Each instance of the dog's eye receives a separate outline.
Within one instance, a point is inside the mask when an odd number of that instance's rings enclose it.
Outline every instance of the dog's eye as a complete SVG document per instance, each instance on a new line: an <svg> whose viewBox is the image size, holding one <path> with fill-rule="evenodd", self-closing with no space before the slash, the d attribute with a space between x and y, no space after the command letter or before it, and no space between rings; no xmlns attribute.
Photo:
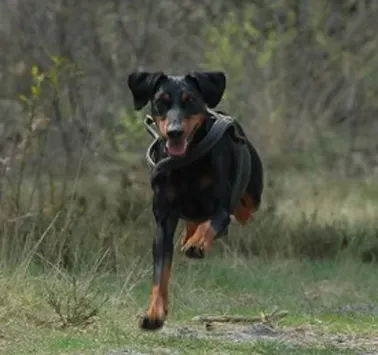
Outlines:
<svg viewBox="0 0 378 355"><path fill-rule="evenodd" d="M157 99L155 103L157 110L159 110L159 111L168 109L171 106L172 102L170 96L167 94L161 94Z"/></svg>
<svg viewBox="0 0 378 355"><path fill-rule="evenodd" d="M186 104L192 102L193 100L192 96L186 93L185 92L182 96L181 100L183 104Z"/></svg>
<svg viewBox="0 0 378 355"><path fill-rule="evenodd" d="M170 103L171 101L171 99L169 95L164 93L165 94L160 95L158 99L158 101L159 101L163 103Z"/></svg>

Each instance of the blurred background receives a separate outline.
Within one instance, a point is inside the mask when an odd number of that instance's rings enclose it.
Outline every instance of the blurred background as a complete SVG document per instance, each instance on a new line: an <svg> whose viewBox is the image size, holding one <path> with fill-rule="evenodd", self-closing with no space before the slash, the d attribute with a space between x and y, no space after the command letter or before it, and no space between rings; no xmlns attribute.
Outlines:
<svg viewBox="0 0 378 355"><path fill-rule="evenodd" d="M377 255L378 169L378 101L377 2L370 0L349 1L271 0L242 1L174 0L105 1L87 0L1 0L0 8L0 262L12 265L27 257L37 265L56 265L70 270L97 259L106 270L117 270L127 259L150 254L154 223L150 209L151 194L144 155L151 138L141 123L146 112L134 113L126 76L133 70L162 70L176 75L191 70L223 70L227 75L227 90L219 108L228 112L240 121L261 155L265 166L265 188L263 205L248 228L233 226L229 235L214 246L214 254L228 251L248 257L336 258L345 253L367 262L375 261Z"/></svg>

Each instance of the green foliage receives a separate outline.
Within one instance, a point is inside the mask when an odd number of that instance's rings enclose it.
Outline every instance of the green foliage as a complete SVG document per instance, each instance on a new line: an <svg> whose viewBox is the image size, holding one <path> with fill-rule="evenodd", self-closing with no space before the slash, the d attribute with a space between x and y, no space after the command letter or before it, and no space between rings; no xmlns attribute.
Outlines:
<svg viewBox="0 0 378 355"><path fill-rule="evenodd" d="M269 159L289 159L300 155L310 166L314 164L313 156L320 162L323 168L328 169L337 161L340 169L345 169L347 174L361 171L351 156L354 149L361 151L362 155L375 154L374 143L365 143L356 136L369 136L375 123L377 104L374 98L378 92L378 86L375 79L378 66L378 59L375 49L375 37L362 24L362 15L348 14L349 9L342 6L337 10L333 6L313 1L303 21L303 11L297 6L299 1L285 2L277 1L258 5L246 4L228 11L213 24L204 24L202 31L202 37L206 44L202 67L208 69L220 68L227 73L228 83L222 106L244 123L253 121L254 134L261 137L261 144ZM343 15L336 20L337 11L341 11ZM355 116L364 118L354 122Z"/></svg>
<svg viewBox="0 0 378 355"><path fill-rule="evenodd" d="M217 68L225 71L228 75L228 85L232 87L237 87L245 78L244 68L249 54L256 52L256 47L254 43L258 40L261 35L252 22L254 14L254 6L252 5L247 7L241 14L236 10L232 10L228 11L216 26L208 25L203 25L203 32L202 36L207 44L202 65L203 69L212 69ZM223 99L227 102L231 102L236 99L231 91L226 91Z"/></svg>
<svg viewBox="0 0 378 355"><path fill-rule="evenodd" d="M205 53L205 58L203 64L203 68L212 68L217 67L227 71L235 82L242 81L245 77L244 68L248 58L254 58L259 67L263 69L271 64L278 50L291 41L296 35L296 31L293 27L295 20L295 15L293 11L288 10L286 22L289 27L286 31L278 32L271 22L266 23L263 30L254 25L256 19L259 15L259 10L254 4L246 5L243 9L228 11L217 26L204 26L203 33L203 37L208 43L208 49Z"/></svg>
<svg viewBox="0 0 378 355"><path fill-rule="evenodd" d="M217 26L205 26L203 30L204 39L208 41L208 49L205 53L205 59L203 65L204 68L219 68L227 71L233 74L232 78L237 82L243 78L243 74L240 70L243 66L245 57L243 52L237 49L241 44L244 48L247 46L245 34L242 27L240 25L235 11L229 11L225 16L222 22ZM245 12L245 16L250 16L250 12ZM249 20L243 19L242 24ZM250 30L254 28L253 27L248 29Z"/></svg>
<svg viewBox="0 0 378 355"><path fill-rule="evenodd" d="M234 88L225 92L224 100L231 110L238 116L244 116L246 111L251 109L251 102L242 102L241 98L245 97L244 87L249 87L252 81L258 88L258 81L264 74L275 70L277 63L277 57L286 45L292 42L296 35L296 28L290 27L284 31L277 31L272 21L268 21L263 28L255 25L257 19L261 14L261 10L253 4L246 5L241 9L230 10L219 21L217 26L205 25L203 29L203 37L207 44L202 64L202 68L218 68L224 70L228 77L228 87ZM267 77L265 80L267 92L276 97L276 84ZM272 107L271 117L278 117L282 108L282 102L273 102L276 107ZM287 10L287 25L292 25L295 20L293 11ZM247 73L246 68L256 68L251 70ZM263 74L257 74L260 70Z"/></svg>
<svg viewBox="0 0 378 355"><path fill-rule="evenodd" d="M30 105L36 100L40 98L42 89L42 85L45 80L46 77L44 73L40 73L38 68L36 65L32 65L30 73L31 73L32 80L32 84L30 88L30 95L28 96L21 94L19 98L20 98L21 101L29 106Z"/></svg>
<svg viewBox="0 0 378 355"><path fill-rule="evenodd" d="M28 108L28 109L33 111L38 105L42 105L44 100L50 91L55 95L59 95L62 88L61 79L62 77L71 78L80 75L80 72L73 63L62 57L55 56L51 56L51 66L44 72L41 73L37 65L32 65L30 70L31 82L29 95L20 94L19 98ZM29 112L30 116L34 114L34 112Z"/></svg>
<svg viewBox="0 0 378 355"><path fill-rule="evenodd" d="M119 124L119 128L115 134L114 137L116 144L117 150L121 152L126 152L132 150L135 146L139 145L141 141L146 141L149 137L147 133L143 123L144 117L144 113L138 112L132 113L124 107L121 107L118 112Z"/></svg>

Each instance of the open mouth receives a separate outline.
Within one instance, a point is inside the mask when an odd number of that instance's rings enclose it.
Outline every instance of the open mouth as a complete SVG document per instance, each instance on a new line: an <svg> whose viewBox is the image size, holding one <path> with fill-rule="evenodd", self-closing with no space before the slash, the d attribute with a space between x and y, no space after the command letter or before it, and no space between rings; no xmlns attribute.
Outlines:
<svg viewBox="0 0 378 355"><path fill-rule="evenodd" d="M187 149L195 134L199 126L197 124L195 127L189 135L185 139L184 137L176 139L170 138L166 141L166 147L167 151L170 156L181 157L186 153Z"/></svg>
<svg viewBox="0 0 378 355"><path fill-rule="evenodd" d="M168 139L166 143L166 147L169 155L174 156L183 156L186 152L188 144L188 140L184 138L180 138L182 139Z"/></svg>

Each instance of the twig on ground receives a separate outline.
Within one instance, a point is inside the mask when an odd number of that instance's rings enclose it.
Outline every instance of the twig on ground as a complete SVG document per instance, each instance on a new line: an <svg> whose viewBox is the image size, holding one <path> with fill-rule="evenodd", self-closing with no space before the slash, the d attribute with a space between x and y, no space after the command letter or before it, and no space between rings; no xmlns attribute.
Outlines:
<svg viewBox="0 0 378 355"><path fill-rule="evenodd" d="M279 311L278 309L274 309L273 311L267 314L263 312L258 316L238 316L226 315L214 316L208 315L210 316L200 315L196 316L191 320L200 323L205 323L206 328L209 329L213 323L229 323L233 324L240 323L248 324L257 323L271 324L276 321L285 317L289 313L286 311Z"/></svg>

